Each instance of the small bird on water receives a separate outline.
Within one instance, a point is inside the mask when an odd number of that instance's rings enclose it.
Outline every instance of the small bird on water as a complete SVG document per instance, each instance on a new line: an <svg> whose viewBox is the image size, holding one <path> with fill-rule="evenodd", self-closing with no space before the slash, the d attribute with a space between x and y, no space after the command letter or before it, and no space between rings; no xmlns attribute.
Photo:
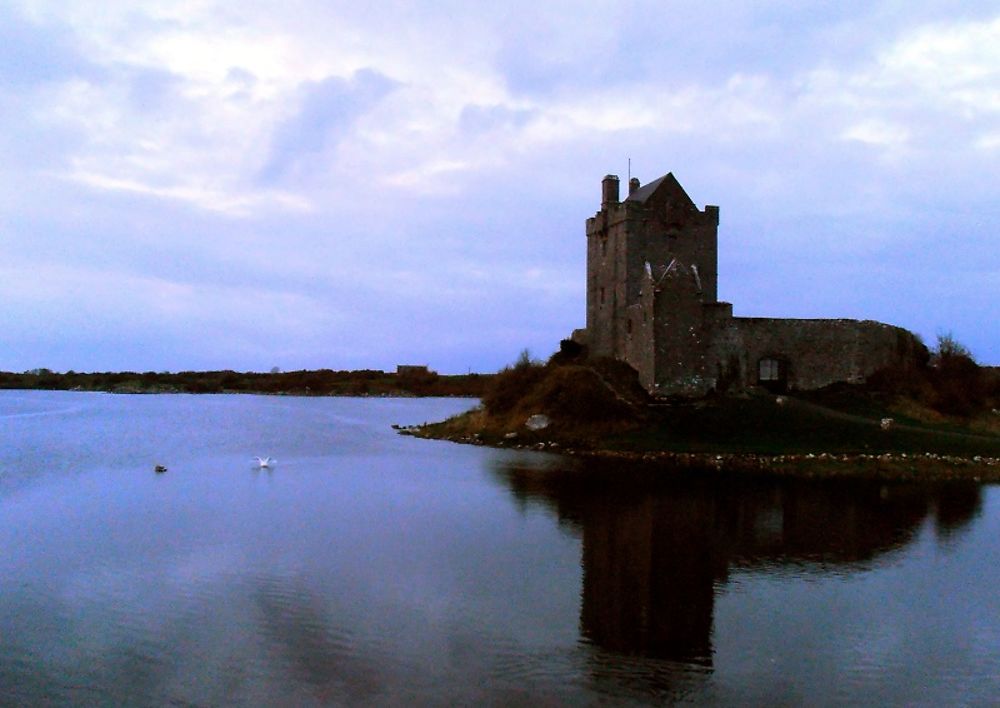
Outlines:
<svg viewBox="0 0 1000 708"><path fill-rule="evenodd" d="M258 463L260 468L269 468L273 464L278 461L269 457L255 457Z"/></svg>
<svg viewBox="0 0 1000 708"><path fill-rule="evenodd" d="M167 467L161 464L157 464L156 466L155 464L154 471L157 473L163 473L167 471Z"/></svg>

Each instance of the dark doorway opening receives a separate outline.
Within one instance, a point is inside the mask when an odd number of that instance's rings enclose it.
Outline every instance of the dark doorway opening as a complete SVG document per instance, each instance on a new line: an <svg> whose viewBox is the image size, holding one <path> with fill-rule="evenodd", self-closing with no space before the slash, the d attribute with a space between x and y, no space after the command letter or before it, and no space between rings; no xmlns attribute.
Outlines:
<svg viewBox="0 0 1000 708"><path fill-rule="evenodd" d="M787 364L782 360L775 357L764 357L758 363L758 384L770 391L775 392L783 392L787 390Z"/></svg>

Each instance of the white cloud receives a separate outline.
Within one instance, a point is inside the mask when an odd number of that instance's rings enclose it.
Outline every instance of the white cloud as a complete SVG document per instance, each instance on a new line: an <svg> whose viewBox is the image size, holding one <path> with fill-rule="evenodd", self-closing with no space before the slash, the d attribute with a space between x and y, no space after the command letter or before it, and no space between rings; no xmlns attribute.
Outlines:
<svg viewBox="0 0 1000 708"><path fill-rule="evenodd" d="M876 120L870 120L850 126L843 134L844 138L879 147L892 148L904 146L910 137L909 131L904 127Z"/></svg>
<svg viewBox="0 0 1000 708"><path fill-rule="evenodd" d="M261 206L275 206L283 210L307 212L313 210L311 204L300 196L278 190L254 191L245 195L189 185L182 186L156 187L144 183L97 174L89 173L82 170L59 176L99 190L128 192L142 195L186 202L199 208L237 217L249 217Z"/></svg>
<svg viewBox="0 0 1000 708"><path fill-rule="evenodd" d="M388 175L382 182L387 185L404 188L421 195L435 195L454 194L456 190L454 181L446 181L440 178L464 172L472 167L471 163L455 160L431 160L430 162L393 174ZM483 168L483 164L477 166Z"/></svg>
<svg viewBox="0 0 1000 708"><path fill-rule="evenodd" d="M919 28L897 39L868 65L851 72L824 70L807 77L808 94L817 102L851 120L851 124L843 133L844 137L890 148L908 141L919 141L921 149L929 151L972 147L982 126L995 125L1000 118L1000 17L991 21L938 24Z"/></svg>
<svg viewBox="0 0 1000 708"><path fill-rule="evenodd" d="M919 28L898 41L878 59L887 84L908 83L914 88L932 95L958 100L976 110L996 110L1000 99L995 90L1000 79L1000 17L987 22L941 23Z"/></svg>
<svg viewBox="0 0 1000 708"><path fill-rule="evenodd" d="M977 139L975 144L977 148L988 151L1000 148L1000 132L996 133L986 134Z"/></svg>

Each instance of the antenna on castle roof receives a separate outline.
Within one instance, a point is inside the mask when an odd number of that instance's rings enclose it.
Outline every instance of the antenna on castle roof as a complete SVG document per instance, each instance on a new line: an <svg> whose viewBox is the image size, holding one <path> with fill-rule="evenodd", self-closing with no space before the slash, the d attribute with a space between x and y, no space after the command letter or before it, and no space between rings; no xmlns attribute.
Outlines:
<svg viewBox="0 0 1000 708"><path fill-rule="evenodd" d="M627 158L628 162L628 177L630 183L631 181L631 161L630 157Z"/></svg>

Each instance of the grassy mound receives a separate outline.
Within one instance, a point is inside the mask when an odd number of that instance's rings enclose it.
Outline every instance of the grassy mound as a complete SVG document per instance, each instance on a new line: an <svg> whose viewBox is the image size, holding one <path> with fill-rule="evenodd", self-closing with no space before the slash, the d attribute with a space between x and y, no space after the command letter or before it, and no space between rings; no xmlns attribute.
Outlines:
<svg viewBox="0 0 1000 708"><path fill-rule="evenodd" d="M886 395L892 398L895 405L929 421L955 419L973 427L997 432L995 410L1000 407L1000 371L996 367L980 366L965 347L948 334L938 337L938 344L930 353L929 361L923 366L881 370L868 379L866 389L874 393Z"/></svg>
<svg viewBox="0 0 1000 708"><path fill-rule="evenodd" d="M636 416L633 406L621 396L592 368L576 365L569 365L543 369L543 375L517 402L511 411L519 416L543 414L558 422L590 423L631 420Z"/></svg>
<svg viewBox="0 0 1000 708"><path fill-rule="evenodd" d="M622 424L632 423L641 416L641 407L624 396L595 368L578 364L521 364L499 373L491 383L483 399L483 407L496 428L509 432L518 430L532 415L543 415L550 418L550 428L566 433L595 425Z"/></svg>
<svg viewBox="0 0 1000 708"><path fill-rule="evenodd" d="M648 396L638 383L635 373L629 366L614 361L582 362L554 357L547 365L532 359L524 352L520 359L494 376L483 395L482 407L440 423L424 427L423 433L431 437L474 437L487 442L509 439L514 434L521 443L548 441L570 442L579 446L597 446L601 440L636 427L645 419ZM548 424L536 431L525 427L528 419L539 414L548 418Z"/></svg>

